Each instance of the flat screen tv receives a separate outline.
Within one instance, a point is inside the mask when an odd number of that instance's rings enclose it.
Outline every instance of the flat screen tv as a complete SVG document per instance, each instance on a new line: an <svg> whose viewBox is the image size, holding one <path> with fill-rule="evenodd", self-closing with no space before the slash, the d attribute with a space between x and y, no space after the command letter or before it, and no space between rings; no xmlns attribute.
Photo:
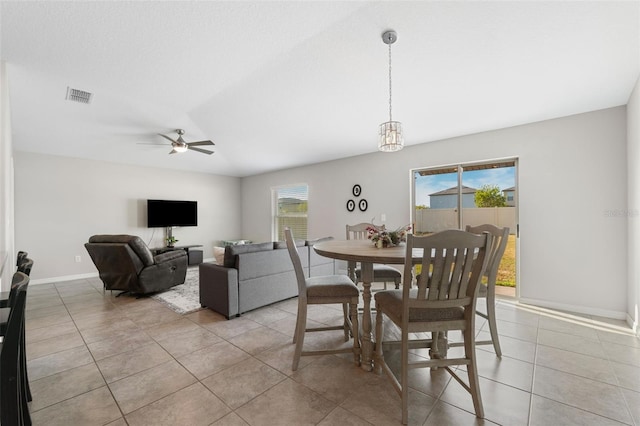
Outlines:
<svg viewBox="0 0 640 426"><path fill-rule="evenodd" d="M188 226L197 226L197 201L191 201L155 200L150 200L147 200L147 225L149 228L158 227Z"/></svg>

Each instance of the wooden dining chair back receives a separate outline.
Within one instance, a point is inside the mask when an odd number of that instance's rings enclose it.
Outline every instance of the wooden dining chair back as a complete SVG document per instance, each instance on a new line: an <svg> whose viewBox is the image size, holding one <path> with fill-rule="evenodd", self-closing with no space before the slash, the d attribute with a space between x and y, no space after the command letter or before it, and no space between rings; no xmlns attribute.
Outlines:
<svg viewBox="0 0 640 426"><path fill-rule="evenodd" d="M384 229L384 225L378 226L374 225L370 223L360 223L353 225L346 225L346 236L347 240L351 239L355 239L360 240L368 238L368 228L373 228Z"/></svg>
<svg viewBox="0 0 640 426"><path fill-rule="evenodd" d="M15 425L30 425L31 421L23 377L23 364L21 360L21 353L25 349L21 343L24 338L24 319L26 300L26 292L30 277L20 272L16 272L17 277L15 281L13 304L10 309L6 328L0 348L0 424Z"/></svg>
<svg viewBox="0 0 640 426"><path fill-rule="evenodd" d="M406 246L404 277L405 281L402 290L379 291L375 296L377 313L376 318L376 357L376 369L384 371L402 398L402 421L405 425L408 420L408 369L423 367L443 367L471 394L477 417L483 418L484 414L479 387L475 354L475 308L478 286L487 261L486 252L491 243L491 234L478 235L458 230L447 230L427 236L420 237L408 235ZM384 316L392 321L400 330L401 367L399 380L385 361L383 351L384 341ZM445 348L438 348L439 334L450 330L461 330L464 338L464 356L457 358L444 358ZM431 359L409 361L409 333L431 332L432 338L426 341L412 342L412 348L419 342L431 348ZM406 281L411 279L412 257L416 249L422 249L421 267L423 271L431 271L420 275L416 288L410 288ZM465 384L450 367L455 365L465 365L468 374L469 384Z"/></svg>
<svg viewBox="0 0 640 426"><path fill-rule="evenodd" d="M20 344L21 344L20 360L22 367L22 383L24 392L26 396L25 406L27 401L31 401L32 399L27 370L26 351L25 328L23 324L21 340ZM24 280L25 273L18 271L12 276L12 283L9 294L7 299L0 300L0 308L11 309L15 304L18 289ZM4 337L8 326L7 322L0 322L0 336ZM23 317L23 323L24 323L24 315Z"/></svg>
<svg viewBox="0 0 640 426"><path fill-rule="evenodd" d="M32 259L26 258L25 258L17 268L18 271L23 273L29 276L32 269L34 263Z"/></svg>
<svg viewBox="0 0 640 426"><path fill-rule="evenodd" d="M296 324L293 340L295 347L292 370L297 370L301 356L345 353L353 352L355 365L360 365L360 351L357 307L359 299L359 290L351 280L345 275L331 275L306 277L302 265L292 232L289 228L285 228L284 234L287 247L294 269L298 286L298 308ZM342 348L308 351L303 350L305 332L329 331L327 330L343 330L346 342L353 336L353 348ZM341 304L343 309L343 326L327 326L307 328L307 306L313 304Z"/></svg>
<svg viewBox="0 0 640 426"><path fill-rule="evenodd" d="M487 253L488 259L486 268L482 275L486 278L486 283L481 283L479 287L479 293L478 297L486 299L486 313L480 311L476 311L477 314L488 321L491 338L491 340L476 341L476 345L486 345L493 344L495 353L499 358L502 355L497 328L496 313L495 307L496 303L495 289L497 276L500 264L506 249L509 236L509 228L505 227L501 228L491 224L486 224L473 227L466 225L466 231L476 234L481 234L487 232L492 235L492 244Z"/></svg>
<svg viewBox="0 0 640 426"><path fill-rule="evenodd" d="M402 276L399 270L391 266L380 264L374 264L373 267L374 271L373 278L373 282L383 282L385 291L387 288L387 282L393 282L397 290L402 280ZM368 223L360 223L355 225L346 225L346 240L364 240L368 239L369 232L368 229L375 228L382 230L386 229L384 225L378 226ZM348 275L356 284L362 281L362 273L361 268L357 266L356 262L348 262Z"/></svg>
<svg viewBox="0 0 640 426"><path fill-rule="evenodd" d="M16 266L19 267L22 262L27 258L28 254L26 251L18 251L16 258Z"/></svg>

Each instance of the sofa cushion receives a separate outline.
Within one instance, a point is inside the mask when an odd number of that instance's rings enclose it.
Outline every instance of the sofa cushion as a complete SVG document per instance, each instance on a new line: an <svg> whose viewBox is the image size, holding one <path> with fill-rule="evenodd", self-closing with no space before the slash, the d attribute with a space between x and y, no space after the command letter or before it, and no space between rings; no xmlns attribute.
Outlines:
<svg viewBox="0 0 640 426"><path fill-rule="evenodd" d="M224 259L224 267L235 268L236 266L236 256L240 254L257 252L261 251L272 250L274 249L274 242L264 242L264 243L237 245L227 246L225 250Z"/></svg>
<svg viewBox="0 0 640 426"><path fill-rule="evenodd" d="M285 241L278 241L274 243L274 248L277 249L285 249L287 248L286 243ZM295 243L296 247L302 247L306 245L306 241L304 240L295 240Z"/></svg>
<svg viewBox="0 0 640 426"><path fill-rule="evenodd" d="M290 258L288 250L284 249L264 251L244 253L236 257L236 267L238 270L238 277L239 283L257 278L270 276L287 272L293 272L293 265ZM308 247L299 247L298 250L300 254L301 261L303 268L307 268L308 262Z"/></svg>
<svg viewBox="0 0 640 426"><path fill-rule="evenodd" d="M225 247L219 247L217 246L213 248L213 253L215 261L216 264L220 265L224 265L225 251Z"/></svg>

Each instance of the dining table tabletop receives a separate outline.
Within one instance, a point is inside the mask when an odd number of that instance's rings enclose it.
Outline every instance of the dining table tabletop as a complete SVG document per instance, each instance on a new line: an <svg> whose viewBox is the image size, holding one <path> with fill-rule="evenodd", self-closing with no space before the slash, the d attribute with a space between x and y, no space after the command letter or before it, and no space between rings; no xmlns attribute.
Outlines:
<svg viewBox="0 0 640 426"><path fill-rule="evenodd" d="M373 264L394 264L405 265L406 246L402 244L391 247L378 248L369 240L330 240L315 244L313 248L321 256L349 262L358 262L361 266L361 274L363 286L363 306L362 329L362 368L368 371L372 371L373 365L374 342L372 338L371 294L371 285L373 281ZM412 254L412 264L422 261L422 249L415 249Z"/></svg>

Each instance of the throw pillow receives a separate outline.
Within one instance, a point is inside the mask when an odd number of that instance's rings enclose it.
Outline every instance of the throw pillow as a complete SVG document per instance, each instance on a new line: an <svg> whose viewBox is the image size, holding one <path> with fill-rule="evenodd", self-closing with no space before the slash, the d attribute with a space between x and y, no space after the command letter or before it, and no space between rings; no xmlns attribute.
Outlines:
<svg viewBox="0 0 640 426"><path fill-rule="evenodd" d="M213 248L213 256L214 254L215 263L219 265L223 265L224 261L225 247L217 247L217 246Z"/></svg>

